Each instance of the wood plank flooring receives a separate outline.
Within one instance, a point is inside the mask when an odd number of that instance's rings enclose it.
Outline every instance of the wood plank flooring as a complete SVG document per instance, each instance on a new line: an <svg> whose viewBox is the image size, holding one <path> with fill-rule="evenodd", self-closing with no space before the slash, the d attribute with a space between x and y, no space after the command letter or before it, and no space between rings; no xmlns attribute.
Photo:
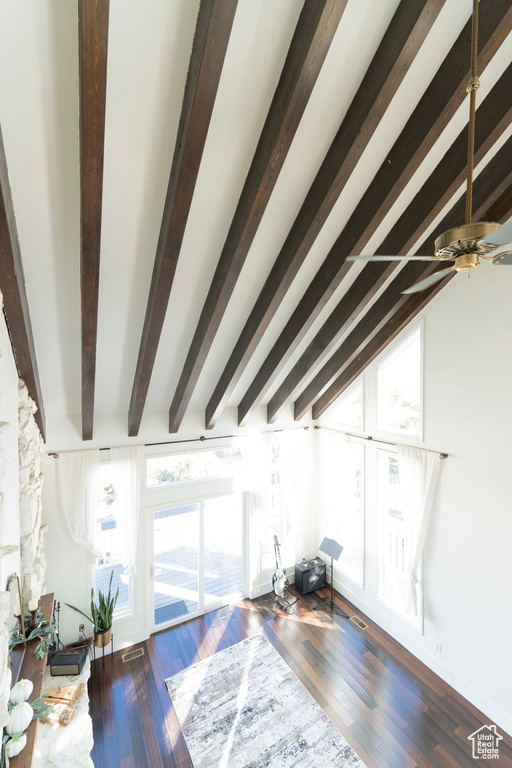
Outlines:
<svg viewBox="0 0 512 768"><path fill-rule="evenodd" d="M474 768L480 764L472 758L468 735L489 721L486 717L386 633L337 594L336 602L351 615L358 614L370 627L362 632L352 622L324 610L312 611L324 591L300 599L291 615L272 611L272 597L268 595L254 601L246 600L154 635L149 640L134 647L144 647L144 656L126 663L122 663L121 652L96 663L89 685L95 744L92 756L95 768L193 768L164 682L165 678L194 663L262 630L369 768ZM503 736L497 768L512 768L512 738L498 728Z"/></svg>

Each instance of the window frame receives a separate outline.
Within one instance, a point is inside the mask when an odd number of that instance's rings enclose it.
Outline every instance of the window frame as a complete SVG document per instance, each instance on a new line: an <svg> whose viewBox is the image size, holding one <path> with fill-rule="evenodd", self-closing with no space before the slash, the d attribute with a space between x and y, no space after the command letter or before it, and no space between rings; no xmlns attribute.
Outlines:
<svg viewBox="0 0 512 768"><path fill-rule="evenodd" d="M404 436L409 441L420 444L424 442L424 410L425 406L424 389L424 317L419 322L413 323L412 327L408 327L385 350L385 355L377 363L375 370L374 398L375 416L375 435L397 442L397 437ZM420 360L419 383L420 387L419 398L419 429L417 433L405 430L395 430L381 426L380 416L379 375L380 369L396 355L411 339L416 333L419 333L420 353Z"/></svg>
<svg viewBox="0 0 512 768"><path fill-rule="evenodd" d="M332 423L340 427L353 429L364 433L365 429L365 377L363 373L353 382L332 406L332 413L331 415ZM336 405L339 409L344 400L348 399L356 389L359 386L361 390L361 424L356 424L346 421L336 420L334 413L335 414Z"/></svg>
<svg viewBox="0 0 512 768"><path fill-rule="evenodd" d="M214 439L206 438L198 446L195 441L184 441L176 444L174 449L171 444L145 446L144 455L143 492L150 494L180 487L192 486L198 483L213 482L234 479L236 474L243 474L247 471L243 465L239 473L210 475L152 486L147 484L148 460L157 458L209 452L224 448L237 448L236 440L223 438Z"/></svg>

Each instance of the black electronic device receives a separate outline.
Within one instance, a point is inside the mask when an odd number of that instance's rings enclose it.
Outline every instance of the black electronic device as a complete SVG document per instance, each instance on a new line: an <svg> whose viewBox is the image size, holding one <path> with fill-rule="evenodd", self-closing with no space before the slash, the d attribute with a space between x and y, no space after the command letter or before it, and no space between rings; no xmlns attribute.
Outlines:
<svg viewBox="0 0 512 768"><path fill-rule="evenodd" d="M315 558L307 561L305 560L295 565L295 587L301 595L307 594L325 586L326 582L326 564L319 558Z"/></svg>
<svg viewBox="0 0 512 768"><path fill-rule="evenodd" d="M57 653L52 660L50 666L50 672L52 676L80 675L85 663L87 653L85 648L74 650L64 650Z"/></svg>

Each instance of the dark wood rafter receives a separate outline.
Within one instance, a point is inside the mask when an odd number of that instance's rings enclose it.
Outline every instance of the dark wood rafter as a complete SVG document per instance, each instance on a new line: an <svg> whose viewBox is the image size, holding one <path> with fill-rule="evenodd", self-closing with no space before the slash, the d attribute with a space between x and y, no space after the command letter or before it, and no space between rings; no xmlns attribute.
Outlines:
<svg viewBox="0 0 512 768"><path fill-rule="evenodd" d="M172 164L157 248L129 409L128 432L131 437L138 434L154 364L196 183L237 6L238 0L201 0Z"/></svg>
<svg viewBox="0 0 512 768"><path fill-rule="evenodd" d="M81 202L81 307L82 329L82 440L91 440L93 435L99 286L104 147L107 67L109 0L79 0L80 111L80 180Z"/></svg>
<svg viewBox="0 0 512 768"><path fill-rule="evenodd" d="M444 0L429 2L425 0L402 0L335 137L246 323L206 408L206 428L213 427L274 314L279 306L367 145L444 4Z"/></svg>
<svg viewBox="0 0 512 768"><path fill-rule="evenodd" d="M273 100L223 248L185 363L169 412L169 432L177 432L222 319L261 220L280 173L299 124L348 0L306 0L299 19Z"/></svg>
<svg viewBox="0 0 512 768"><path fill-rule="evenodd" d="M398 266L398 262L385 263L371 263L366 266L340 301L271 399L267 408L267 421L272 424L315 368L335 347L356 317L372 299L384 282ZM424 233L438 214L451 199L465 179L467 155L467 128L460 134L378 249L377 253L405 255ZM512 120L512 94L507 86L512 77L512 65L509 65L478 111L475 140L475 163L479 162L492 147ZM240 417L245 416L245 408Z"/></svg>
<svg viewBox="0 0 512 768"><path fill-rule="evenodd" d="M466 97L466 86L470 64L469 40L471 33L471 20L469 20L435 76L348 222L240 402L238 417L241 426L252 408L258 404L347 273L349 266L345 261L346 256L363 252L367 243L446 126ZM486 0L481 0L481 27L479 37L479 67L482 72L512 29L512 12L510 4L505 1L495 4ZM442 208L440 204L431 210L431 222ZM510 89L503 78L503 95ZM268 414L273 421L278 414Z"/></svg>
<svg viewBox="0 0 512 768"><path fill-rule="evenodd" d="M45 441L45 415L36 357L28 302L26 293L21 254L2 135L0 129L0 289L3 299L3 309L18 374L26 385L29 394L37 406L35 418L41 434Z"/></svg>
<svg viewBox="0 0 512 768"><path fill-rule="evenodd" d="M378 335L382 346L384 336L389 335L387 343L397 334L393 330L397 322L401 330L413 316L413 308L418 305L421 309L437 291L432 290L409 296L401 292L438 269L446 268L446 264L435 262L410 262L404 266L390 285L297 399L294 405L295 420L300 420L313 405L316 418L339 396L337 389L344 378L343 374L358 358L361 363L358 369L360 373L367 363L363 364L365 349ZM512 137L505 144L478 177L474 192L475 208L474 220L485 218L491 213L496 214L496 202L502 199L512 180ZM465 201L462 197L453 207L436 229L436 233L426 239L417 251L418 255L431 253L436 235L460 223L464 219ZM506 215L505 211L500 218Z"/></svg>

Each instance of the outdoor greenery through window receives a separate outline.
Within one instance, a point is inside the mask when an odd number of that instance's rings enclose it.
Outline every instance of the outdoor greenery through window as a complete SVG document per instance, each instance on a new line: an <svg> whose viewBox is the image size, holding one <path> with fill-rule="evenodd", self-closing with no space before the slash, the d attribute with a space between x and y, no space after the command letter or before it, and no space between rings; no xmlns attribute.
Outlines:
<svg viewBox="0 0 512 768"><path fill-rule="evenodd" d="M129 579L123 574L124 569L119 559L118 532L118 516L119 512L116 493L112 477L111 463L102 463L100 467L100 475L95 534L95 546L100 554L96 564L95 581L95 592L108 593L108 587L111 573L113 572L112 589L114 593L119 586L119 596L116 607L116 613L129 608L130 601L129 586Z"/></svg>
<svg viewBox="0 0 512 768"><path fill-rule="evenodd" d="M183 482L209 478L231 476L242 469L243 458L241 449L234 447L223 448L148 458L146 480L147 486L151 488L175 484Z"/></svg>
<svg viewBox="0 0 512 768"><path fill-rule="evenodd" d="M421 361L421 329L419 328L410 336L387 358L379 365L377 377L378 399L378 425L379 429L386 431L407 433L421 437L421 375L422 370Z"/></svg>

